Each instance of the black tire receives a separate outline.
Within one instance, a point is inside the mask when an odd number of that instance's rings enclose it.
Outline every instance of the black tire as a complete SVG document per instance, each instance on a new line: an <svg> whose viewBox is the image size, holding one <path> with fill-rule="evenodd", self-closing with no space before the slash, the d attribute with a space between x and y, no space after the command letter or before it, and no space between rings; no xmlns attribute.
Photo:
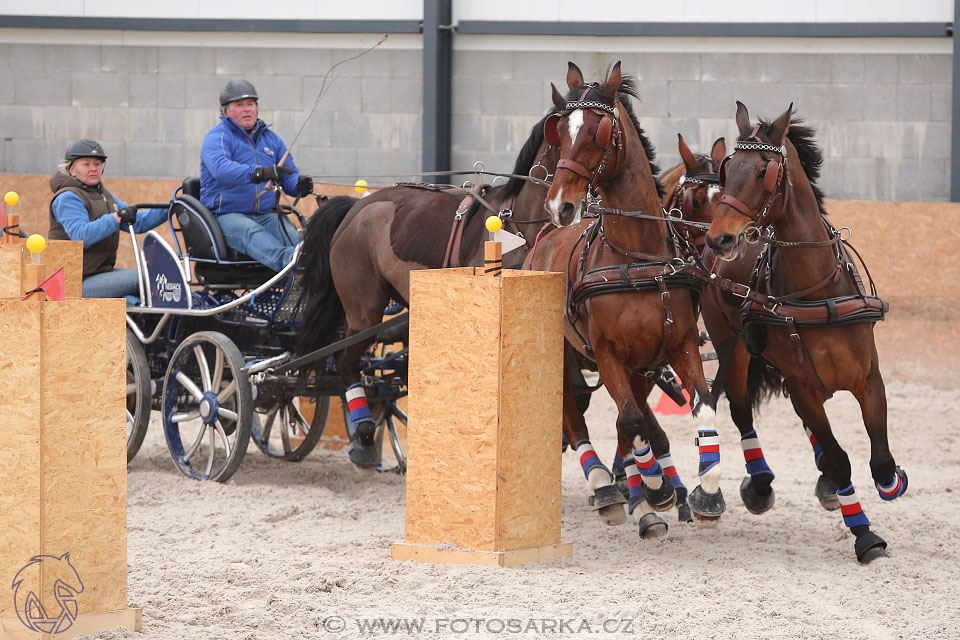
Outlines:
<svg viewBox="0 0 960 640"><path fill-rule="evenodd" d="M219 332L203 331L190 335L178 346L170 360L165 377L161 401L165 437L172 459L180 472L193 479L225 482L236 472L246 452L250 437L253 411L253 399L249 378L241 370L245 364L242 354L228 337ZM194 460L205 460L205 465L194 465Z"/></svg>
<svg viewBox="0 0 960 640"><path fill-rule="evenodd" d="M318 398L312 420L308 425L299 408L299 402L306 402L307 398L299 398L283 393L272 405L255 410L251 431L251 438L260 450L268 456L287 461L300 461L314 449L321 437L328 417L330 402L329 396Z"/></svg>
<svg viewBox="0 0 960 640"><path fill-rule="evenodd" d="M141 447L148 428L151 413L152 393L150 371L148 362L142 345L133 333L128 329L126 333L126 348L127 358L126 381L127 439L127 462L132 461Z"/></svg>

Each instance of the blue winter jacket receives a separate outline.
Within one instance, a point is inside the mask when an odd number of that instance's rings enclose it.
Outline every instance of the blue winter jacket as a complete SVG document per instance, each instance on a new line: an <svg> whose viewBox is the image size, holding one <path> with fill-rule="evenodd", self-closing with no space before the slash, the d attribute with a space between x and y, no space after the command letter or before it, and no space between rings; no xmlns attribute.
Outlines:
<svg viewBox="0 0 960 640"><path fill-rule="evenodd" d="M257 193L266 190L267 183L255 184L252 180L255 168L276 165L287 150L281 139L260 119L250 135L226 115L222 115L220 123L208 132L203 142L201 154L201 201L213 214L273 212L276 206L276 197L271 189L254 203ZM279 180L285 193L295 196L299 173L290 155L283 165L294 170L293 174L284 176Z"/></svg>

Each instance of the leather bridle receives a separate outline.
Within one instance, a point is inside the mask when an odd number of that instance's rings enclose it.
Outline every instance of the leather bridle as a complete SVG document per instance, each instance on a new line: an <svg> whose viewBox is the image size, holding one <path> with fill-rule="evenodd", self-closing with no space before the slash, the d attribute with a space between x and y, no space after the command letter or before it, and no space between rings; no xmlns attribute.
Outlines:
<svg viewBox="0 0 960 640"><path fill-rule="evenodd" d="M786 211L787 201L786 177L787 173L787 150L785 144L777 145L762 142L758 136L759 125L756 125L748 137L735 143L733 152L724 159L720 166L718 177L721 188L725 188L727 164L737 151L773 152L779 155L778 160L768 160L764 176L764 188L766 196L756 211L729 193L724 192L718 203L730 207L751 220L758 229L765 227ZM781 204L775 216L773 212L773 204L779 196Z"/></svg>

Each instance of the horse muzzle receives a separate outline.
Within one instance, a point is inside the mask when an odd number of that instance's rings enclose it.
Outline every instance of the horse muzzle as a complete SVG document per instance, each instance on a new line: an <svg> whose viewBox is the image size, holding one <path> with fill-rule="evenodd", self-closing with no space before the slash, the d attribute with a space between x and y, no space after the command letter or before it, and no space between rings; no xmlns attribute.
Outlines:
<svg viewBox="0 0 960 640"><path fill-rule="evenodd" d="M584 204L582 199L578 206L571 202L555 198L544 203L544 208L551 218L551 222L557 227L564 227L579 223L582 218Z"/></svg>
<svg viewBox="0 0 960 640"><path fill-rule="evenodd" d="M725 261L734 261L739 259L743 255L746 244L746 237L744 233L736 234L725 232L716 235L706 234L706 243L713 252L715 256Z"/></svg>

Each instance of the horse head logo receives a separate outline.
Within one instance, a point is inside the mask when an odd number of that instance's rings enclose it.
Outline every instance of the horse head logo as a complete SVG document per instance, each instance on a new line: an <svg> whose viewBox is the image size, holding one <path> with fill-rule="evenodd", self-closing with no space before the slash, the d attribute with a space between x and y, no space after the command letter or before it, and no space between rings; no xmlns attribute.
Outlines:
<svg viewBox="0 0 960 640"><path fill-rule="evenodd" d="M77 595L84 591L84 585L70 559L69 552L60 556L48 555L36 555L15 576L11 585L14 595L17 615L21 622L32 631L53 634L61 633L72 626L78 614Z"/></svg>

